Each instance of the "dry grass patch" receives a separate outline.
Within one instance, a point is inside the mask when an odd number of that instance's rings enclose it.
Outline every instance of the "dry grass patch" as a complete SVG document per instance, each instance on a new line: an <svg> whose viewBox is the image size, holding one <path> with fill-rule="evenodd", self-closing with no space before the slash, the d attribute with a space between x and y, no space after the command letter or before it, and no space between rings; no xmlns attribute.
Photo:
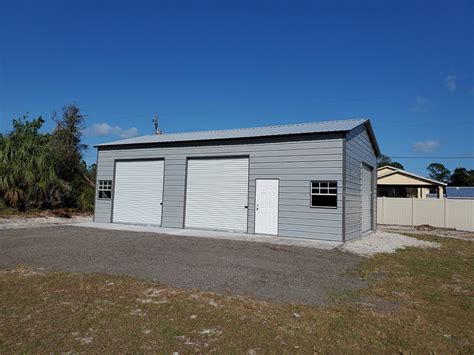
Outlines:
<svg viewBox="0 0 474 355"><path fill-rule="evenodd" d="M411 352L472 353L474 336L472 327L474 284L474 247L472 242L444 238L422 237L442 244L441 249L421 249L411 248L392 254L382 254L366 261L358 272L358 276L370 280L371 287L365 290L337 296L332 304L324 306L273 304L241 297L170 288L159 284L129 278L95 274L47 273L43 270L20 269L0 273L0 352L40 352L61 351L122 352L151 351L188 353L193 352L307 353L320 352Z"/></svg>

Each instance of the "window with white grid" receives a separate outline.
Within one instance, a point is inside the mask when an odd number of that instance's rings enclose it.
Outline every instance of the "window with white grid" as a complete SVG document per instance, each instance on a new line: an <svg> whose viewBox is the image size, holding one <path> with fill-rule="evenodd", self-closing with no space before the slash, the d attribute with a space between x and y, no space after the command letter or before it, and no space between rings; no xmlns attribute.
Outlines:
<svg viewBox="0 0 474 355"><path fill-rule="evenodd" d="M110 180L99 180L98 183L98 198L101 199L111 199L112 191L112 181Z"/></svg>
<svg viewBox="0 0 474 355"><path fill-rule="evenodd" d="M310 185L311 193L311 207L337 208L337 181L311 181Z"/></svg>

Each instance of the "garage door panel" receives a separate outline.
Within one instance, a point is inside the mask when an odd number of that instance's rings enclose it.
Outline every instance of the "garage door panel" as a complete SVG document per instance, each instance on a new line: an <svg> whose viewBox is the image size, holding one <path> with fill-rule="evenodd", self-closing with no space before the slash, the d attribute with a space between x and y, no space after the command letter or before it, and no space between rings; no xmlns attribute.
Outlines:
<svg viewBox="0 0 474 355"><path fill-rule="evenodd" d="M192 228L239 231L244 233L247 229L247 217L248 189L248 158L232 158L228 159L190 159L188 162L187 177L185 228Z"/></svg>
<svg viewBox="0 0 474 355"><path fill-rule="evenodd" d="M161 223L164 169L164 161L119 161L116 163L113 212L113 222L122 223L154 225L160 225Z"/></svg>

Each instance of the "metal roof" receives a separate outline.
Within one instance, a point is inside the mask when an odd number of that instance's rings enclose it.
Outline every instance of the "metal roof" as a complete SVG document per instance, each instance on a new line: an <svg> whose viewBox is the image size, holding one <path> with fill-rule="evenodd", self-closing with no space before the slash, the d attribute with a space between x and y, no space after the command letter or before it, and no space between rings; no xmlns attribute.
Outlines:
<svg viewBox="0 0 474 355"><path fill-rule="evenodd" d="M95 145L95 147L140 144L163 143L185 142L215 140L245 138L264 137L273 136L318 133L343 132L349 131L363 124L367 124L368 130L377 154L380 152L369 119L351 119L347 120L327 121L285 125L223 130L189 132L142 136Z"/></svg>
<svg viewBox="0 0 474 355"><path fill-rule="evenodd" d="M447 198L460 199L474 199L474 187L446 187L446 196Z"/></svg>

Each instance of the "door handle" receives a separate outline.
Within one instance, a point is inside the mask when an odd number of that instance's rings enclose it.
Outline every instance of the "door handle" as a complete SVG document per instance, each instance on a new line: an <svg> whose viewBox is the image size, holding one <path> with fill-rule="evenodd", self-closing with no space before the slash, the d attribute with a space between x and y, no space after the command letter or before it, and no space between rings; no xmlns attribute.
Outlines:
<svg viewBox="0 0 474 355"><path fill-rule="evenodd" d="M256 210L260 209L259 208L259 204L256 205Z"/></svg>
<svg viewBox="0 0 474 355"><path fill-rule="evenodd" d="M246 209L248 209L248 205L247 205L243 207Z"/></svg>

